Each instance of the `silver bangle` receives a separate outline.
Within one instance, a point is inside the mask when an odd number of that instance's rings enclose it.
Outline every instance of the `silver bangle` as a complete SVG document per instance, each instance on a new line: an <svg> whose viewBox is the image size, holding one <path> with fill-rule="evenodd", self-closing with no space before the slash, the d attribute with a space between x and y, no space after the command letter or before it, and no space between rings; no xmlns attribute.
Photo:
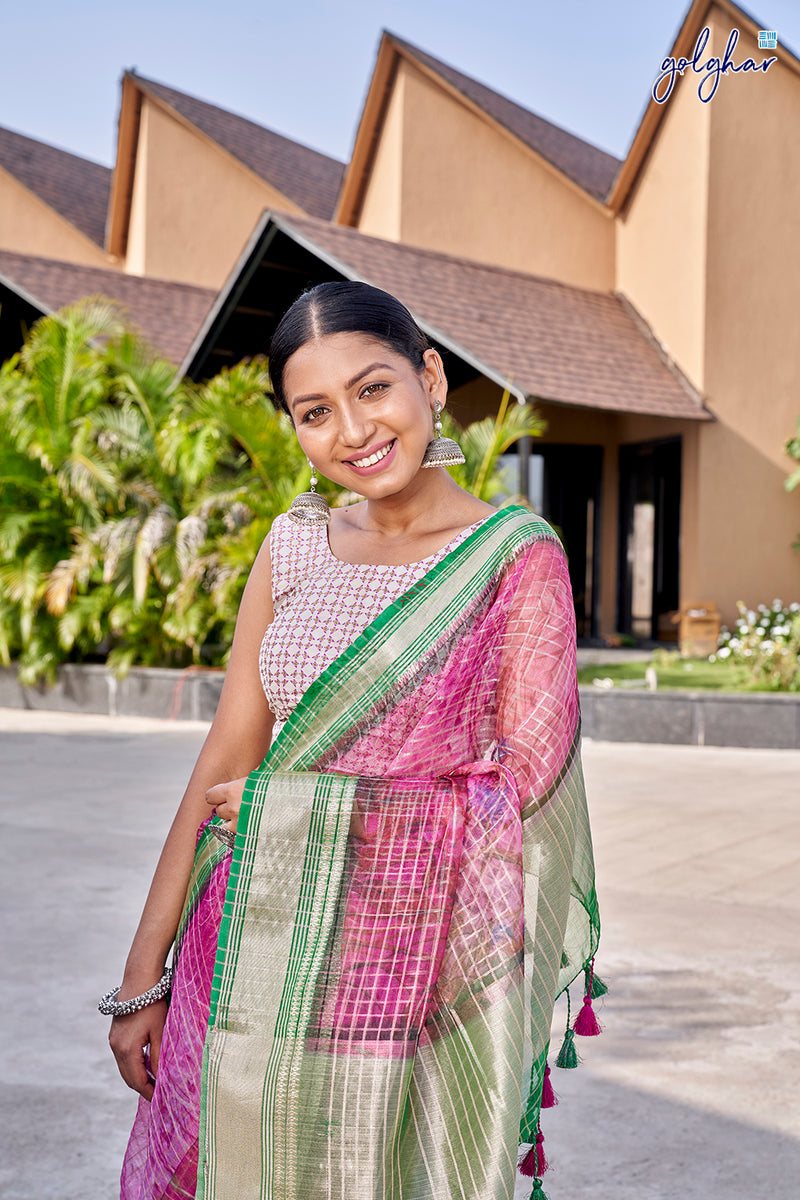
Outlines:
<svg viewBox="0 0 800 1200"><path fill-rule="evenodd" d="M138 1011L147 1006L165 997L170 991L173 972L173 967L167 967L159 981L151 989L140 995L121 1002L116 999L119 993L121 985L104 994L98 1004L98 1009L102 1014L114 1017L128 1015Z"/></svg>

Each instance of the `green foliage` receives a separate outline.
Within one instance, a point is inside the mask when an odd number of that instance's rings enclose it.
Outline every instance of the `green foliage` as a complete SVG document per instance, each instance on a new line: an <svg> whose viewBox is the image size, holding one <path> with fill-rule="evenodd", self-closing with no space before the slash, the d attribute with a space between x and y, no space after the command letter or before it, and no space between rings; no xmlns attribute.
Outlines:
<svg viewBox="0 0 800 1200"><path fill-rule="evenodd" d="M753 683L768 690L800 691L800 603L794 602L786 607L776 598L771 606L759 605L757 610L748 609L744 603L738 602L739 616L733 631L723 629L715 659L745 667Z"/></svg>
<svg viewBox="0 0 800 1200"><path fill-rule="evenodd" d="M496 418L487 417L462 428L444 412L443 417L443 435L455 437L462 449L466 460L465 464L450 469L451 476L463 488L484 501L493 502L503 493L505 481L499 462L500 457L520 438L541 436L546 425L531 406L512 403L510 393L505 390Z"/></svg>
<svg viewBox="0 0 800 1200"><path fill-rule="evenodd" d="M265 362L245 362L200 387L176 379L173 365L155 356L121 326L109 304L92 300L36 323L22 352L0 370L0 662L18 661L22 682L53 677L60 661L105 659L121 673L132 664L184 665L224 660L249 567L273 518L288 505L287 496L305 464L288 420L269 403Z"/></svg>
<svg viewBox="0 0 800 1200"><path fill-rule="evenodd" d="M35 324L21 353L0 367L0 663L17 662L22 683L54 678L60 662L105 661L121 675L133 665L225 664L247 575L272 522L308 484L309 472L288 418L271 404L266 361L245 361L200 386L177 378L172 364L154 355L122 325L112 304L91 299ZM518 438L540 434L542 424L527 406L510 406L506 395L496 420L488 418L456 433L465 450L467 464L453 473L459 483L481 498L494 499L503 488L497 460ZM322 479L319 490L334 504L353 499Z"/></svg>

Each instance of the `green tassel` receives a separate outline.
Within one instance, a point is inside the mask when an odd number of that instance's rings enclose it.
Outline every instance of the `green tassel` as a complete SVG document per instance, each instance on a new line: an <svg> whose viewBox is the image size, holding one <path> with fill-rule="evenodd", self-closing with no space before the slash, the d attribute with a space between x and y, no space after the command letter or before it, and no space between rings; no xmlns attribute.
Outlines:
<svg viewBox="0 0 800 1200"><path fill-rule="evenodd" d="M592 999L597 999L607 994L609 989L607 985L597 974L592 972L590 967L585 967L585 982L584 993L585 995L590 985L589 981L591 976L591 989L590 994Z"/></svg>
<svg viewBox="0 0 800 1200"><path fill-rule="evenodd" d="M564 1039L556 1060L556 1066L563 1069L573 1069L578 1067L579 1063L579 1058L574 1043L574 1032L569 1026L565 1032Z"/></svg>
<svg viewBox="0 0 800 1200"><path fill-rule="evenodd" d="M543 1189L541 1179L537 1178L534 1180L533 1189L528 1200L548 1200L546 1194Z"/></svg>

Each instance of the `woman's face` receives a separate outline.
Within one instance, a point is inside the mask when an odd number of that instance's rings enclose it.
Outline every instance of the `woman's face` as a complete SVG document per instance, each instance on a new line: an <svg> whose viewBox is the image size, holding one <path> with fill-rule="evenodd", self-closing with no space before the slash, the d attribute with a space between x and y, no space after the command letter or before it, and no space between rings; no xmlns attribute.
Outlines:
<svg viewBox="0 0 800 1200"><path fill-rule="evenodd" d="M320 473L349 490L374 500L401 492L415 479L432 433L432 410L435 399L444 405L447 384L440 380L436 351L425 351L425 368L418 372L406 358L369 335L343 333L328 335L304 345L290 357L284 370L284 391L301 448Z"/></svg>

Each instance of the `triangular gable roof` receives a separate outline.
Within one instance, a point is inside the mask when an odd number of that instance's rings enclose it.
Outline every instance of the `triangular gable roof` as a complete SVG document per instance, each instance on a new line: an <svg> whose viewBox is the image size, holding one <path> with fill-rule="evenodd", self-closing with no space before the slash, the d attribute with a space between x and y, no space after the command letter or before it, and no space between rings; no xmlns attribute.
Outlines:
<svg viewBox="0 0 800 1200"><path fill-rule="evenodd" d="M8 287L44 316L90 296L103 296L118 303L126 310L131 323L137 326L146 342L176 364L182 360L216 295L213 290L91 267L0 250L0 284Z"/></svg>
<svg viewBox="0 0 800 1200"><path fill-rule="evenodd" d="M130 76L141 89L163 102L312 216L329 219L335 208L344 168L340 161L222 108L131 72Z"/></svg>
<svg viewBox="0 0 800 1200"><path fill-rule="evenodd" d="M364 186L400 56L411 60L427 74L464 98L598 201L605 201L621 164L618 159L391 33L383 31L376 64L357 133L351 161L342 189L337 219L347 223L358 213Z"/></svg>
<svg viewBox="0 0 800 1200"><path fill-rule="evenodd" d="M207 353L217 328L231 315L246 279L254 277L276 230L288 237L346 278L362 279L392 293L407 305L432 339L519 397L619 412L707 420L700 396L677 370L667 363L643 321L618 297L361 234L351 228L310 219L266 213L234 272L221 292L181 369L192 374L193 363Z"/></svg>
<svg viewBox="0 0 800 1200"><path fill-rule="evenodd" d="M653 100L651 95L645 108L621 168L608 197L608 205L615 213L620 211L644 164L648 151L665 116L670 102L660 104ZM693 0L679 28L667 57L691 59L698 37L706 24L710 10L715 6L730 18L732 27L748 33L756 39L759 31L768 27L731 0ZM776 55L783 64L788 66L796 73L800 73L800 59L779 41L777 49L764 52L765 56ZM660 65L654 64L654 81Z"/></svg>
<svg viewBox="0 0 800 1200"><path fill-rule="evenodd" d="M98 246L103 247L112 171L102 165L5 128L0 128L0 166Z"/></svg>

